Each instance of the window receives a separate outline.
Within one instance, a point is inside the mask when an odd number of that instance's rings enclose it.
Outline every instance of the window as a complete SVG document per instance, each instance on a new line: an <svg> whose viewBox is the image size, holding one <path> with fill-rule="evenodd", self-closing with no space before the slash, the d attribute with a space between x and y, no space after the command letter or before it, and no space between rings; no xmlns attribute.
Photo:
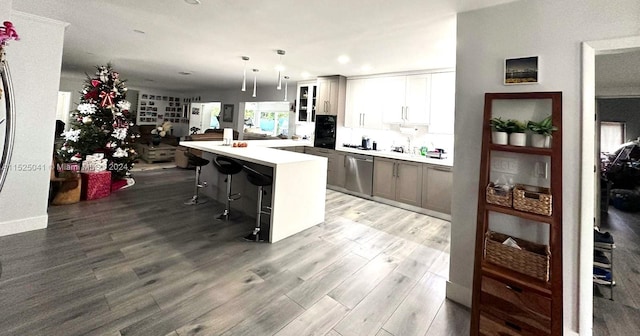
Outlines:
<svg viewBox="0 0 640 336"><path fill-rule="evenodd" d="M289 106L288 102L264 102L260 103L246 103L245 108L244 117L245 133L258 133L275 136L282 134L288 135L289 123Z"/></svg>
<svg viewBox="0 0 640 336"><path fill-rule="evenodd" d="M626 135L625 133L626 129L626 124L622 122L604 122L604 121L600 123L600 151L602 152L609 153L614 151L619 148L622 143L623 145Z"/></svg>

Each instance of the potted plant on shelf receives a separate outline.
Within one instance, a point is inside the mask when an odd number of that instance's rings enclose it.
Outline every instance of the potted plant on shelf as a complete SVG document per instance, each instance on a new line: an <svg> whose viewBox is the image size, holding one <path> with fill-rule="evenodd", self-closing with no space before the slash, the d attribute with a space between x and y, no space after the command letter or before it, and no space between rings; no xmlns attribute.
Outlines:
<svg viewBox="0 0 640 336"><path fill-rule="evenodd" d="M539 122L530 121L527 123L527 127L532 133L532 146L542 148L550 148L550 139L553 131L555 131L558 129L552 125L551 115Z"/></svg>
<svg viewBox="0 0 640 336"><path fill-rule="evenodd" d="M518 120L510 119L506 121L507 127L507 131L509 134L509 144L513 146L526 146L526 136L525 132L528 126L523 122Z"/></svg>
<svg viewBox="0 0 640 336"><path fill-rule="evenodd" d="M492 143L500 145L506 145L508 142L508 133L507 122L503 120L499 117L490 119L490 125L492 129Z"/></svg>

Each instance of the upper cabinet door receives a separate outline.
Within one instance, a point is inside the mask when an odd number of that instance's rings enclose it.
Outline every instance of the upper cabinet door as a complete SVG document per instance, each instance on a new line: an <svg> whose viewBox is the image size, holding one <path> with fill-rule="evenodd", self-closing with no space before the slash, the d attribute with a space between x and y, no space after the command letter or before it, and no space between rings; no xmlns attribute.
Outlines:
<svg viewBox="0 0 640 336"><path fill-rule="evenodd" d="M420 124L424 125L429 124L430 118L430 102L432 91L431 74L424 74L420 75L411 75L406 77L406 95L404 117L404 122L407 124Z"/></svg>
<svg viewBox="0 0 640 336"><path fill-rule="evenodd" d="M431 97L430 118L429 133L450 134L454 134L455 104L455 72L446 72L444 73L436 73L432 75L431 86Z"/></svg>
<svg viewBox="0 0 640 336"><path fill-rule="evenodd" d="M382 110L383 122L387 124L400 124L404 122L405 114L406 79L406 76L392 76L388 77L376 78L380 86L380 96L377 97L377 101Z"/></svg>
<svg viewBox="0 0 640 336"><path fill-rule="evenodd" d="M363 114L365 110L366 101L367 97L365 95L365 87L366 83L364 79L351 79L347 81L347 94L344 123L345 127L352 128L358 128L363 127Z"/></svg>
<svg viewBox="0 0 640 336"><path fill-rule="evenodd" d="M317 114L332 115L338 115L344 112L345 105L346 83L346 77L340 76L330 76L326 77L319 77L317 82L318 84L318 96L316 108Z"/></svg>

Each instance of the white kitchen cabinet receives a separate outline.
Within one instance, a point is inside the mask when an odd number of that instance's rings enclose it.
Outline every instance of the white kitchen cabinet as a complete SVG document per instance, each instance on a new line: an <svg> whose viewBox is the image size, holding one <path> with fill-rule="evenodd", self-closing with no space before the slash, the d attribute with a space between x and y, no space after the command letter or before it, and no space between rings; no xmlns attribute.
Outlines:
<svg viewBox="0 0 640 336"><path fill-rule="evenodd" d="M383 108L382 119L384 124L403 124L405 108L406 84L406 76L388 76L384 77L376 78L381 88L379 92L384 93L378 97L379 105Z"/></svg>
<svg viewBox="0 0 640 336"><path fill-rule="evenodd" d="M422 74L420 75L412 75L406 77L406 92L404 118L404 123L412 125L424 125L429 124L430 118L430 105L432 82L431 84L432 74Z"/></svg>
<svg viewBox="0 0 640 336"><path fill-rule="evenodd" d="M316 105L316 114L331 115L337 116L343 113L345 108L346 92L346 77L342 76L329 76L325 77L319 77L317 80L318 89Z"/></svg>
<svg viewBox="0 0 640 336"><path fill-rule="evenodd" d="M431 210L446 214L451 214L452 182L452 177L453 175L450 167L446 167L434 166L425 164L423 167L422 198L422 207Z"/></svg>
<svg viewBox="0 0 640 336"><path fill-rule="evenodd" d="M384 108L379 104L382 87L377 79L355 79L353 80L348 80L346 89L347 97L345 107L345 127L352 128L384 129L382 121L382 115Z"/></svg>
<svg viewBox="0 0 640 336"><path fill-rule="evenodd" d="M431 85L430 117L429 128L429 133L446 134L454 134L455 104L455 72L445 72L432 74Z"/></svg>
<svg viewBox="0 0 640 336"><path fill-rule="evenodd" d="M420 163L375 157L374 162L373 195L384 198L416 206L421 206L422 196L422 164Z"/></svg>
<svg viewBox="0 0 640 336"><path fill-rule="evenodd" d="M382 95L384 109L383 122L389 124L424 125L429 124L430 100L431 78L431 74L418 74L420 75L397 76L393 76L378 78L382 81L384 95Z"/></svg>
<svg viewBox="0 0 640 336"><path fill-rule="evenodd" d="M297 88L297 96L298 103L296 107L296 122L315 122L316 109L317 89L316 81L311 81L309 82L302 82L298 83Z"/></svg>

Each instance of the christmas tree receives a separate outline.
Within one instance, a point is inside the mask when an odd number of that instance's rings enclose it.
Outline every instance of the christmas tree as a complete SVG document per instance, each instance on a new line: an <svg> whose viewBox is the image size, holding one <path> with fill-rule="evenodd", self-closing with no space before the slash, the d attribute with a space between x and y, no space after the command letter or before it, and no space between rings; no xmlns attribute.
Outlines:
<svg viewBox="0 0 640 336"><path fill-rule="evenodd" d="M72 128L64 133L65 141L58 151L59 157L66 162L80 162L88 155L98 153L104 153L104 157L108 160L107 169L111 171L113 179L119 179L128 175L137 154L130 143L135 137L128 129L133 125L129 118L130 103L125 100L127 89L125 85L126 80L121 80L118 73L109 64L105 66L98 66L95 76L87 76L77 110L72 113L71 119Z"/></svg>

